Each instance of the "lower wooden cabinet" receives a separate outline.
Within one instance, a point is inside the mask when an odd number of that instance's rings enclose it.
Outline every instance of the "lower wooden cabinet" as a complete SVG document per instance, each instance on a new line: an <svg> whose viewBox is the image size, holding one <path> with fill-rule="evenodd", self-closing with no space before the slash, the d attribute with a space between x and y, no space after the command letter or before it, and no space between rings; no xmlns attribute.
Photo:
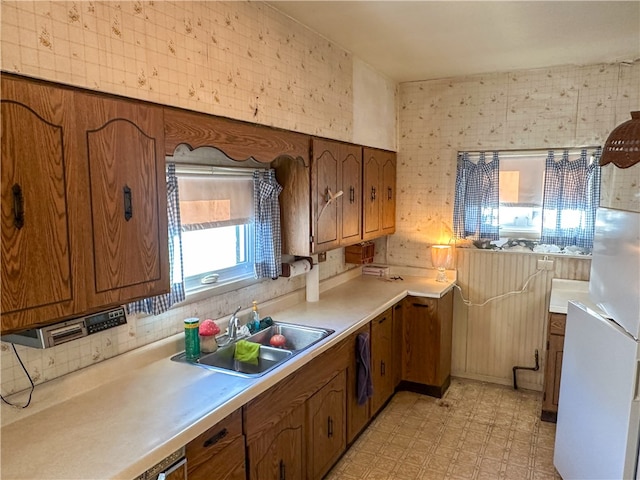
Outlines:
<svg viewBox="0 0 640 480"><path fill-rule="evenodd" d="M542 408L541 419L545 421L556 422L558 409L561 374L566 318L566 314L549 313L547 344L547 353L544 380L544 390Z"/></svg>
<svg viewBox="0 0 640 480"><path fill-rule="evenodd" d="M320 479L325 475L342 454L346 447L346 374L344 370L319 391L312 396L306 403L307 419L307 443L311 448L307 449L307 478Z"/></svg>
<svg viewBox="0 0 640 480"><path fill-rule="evenodd" d="M213 478L221 480L246 480L245 457L245 439L242 433L242 417L241 410L238 410L228 417L209 429L189 443L186 447L187 468L189 480L209 480Z"/></svg>
<svg viewBox="0 0 640 480"><path fill-rule="evenodd" d="M371 400L371 411L372 415L378 412L386 402L394 394L393 349L393 326L392 309L390 308L371 321L371 372L373 383L373 396Z"/></svg>
<svg viewBox="0 0 640 480"><path fill-rule="evenodd" d="M370 335L370 323L367 323L351 335L349 339L349 356L347 372L347 443L351 444L368 423L371 417L370 402L370 398L362 404L358 403L358 355L358 335L362 334L366 334Z"/></svg>
<svg viewBox="0 0 640 480"><path fill-rule="evenodd" d="M416 391L440 398L446 391L450 383L452 336L452 324L453 292L450 291L440 299L408 296L403 300L404 304L403 324L404 328L402 362L403 366L401 388Z"/></svg>
<svg viewBox="0 0 640 480"><path fill-rule="evenodd" d="M248 446L249 456L249 478L255 480L298 480L304 478L305 467L304 463L305 453L305 410L304 405L300 405L271 428Z"/></svg>

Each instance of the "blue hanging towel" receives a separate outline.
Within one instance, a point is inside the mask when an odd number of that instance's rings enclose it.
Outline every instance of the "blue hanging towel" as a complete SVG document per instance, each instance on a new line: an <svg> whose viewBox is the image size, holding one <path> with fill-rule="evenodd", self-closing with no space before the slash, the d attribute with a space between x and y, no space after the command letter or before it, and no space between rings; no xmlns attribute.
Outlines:
<svg viewBox="0 0 640 480"><path fill-rule="evenodd" d="M365 404L367 400L373 396L373 387L371 374L370 357L370 338L369 333L362 333L357 336L357 350L356 354L357 376L357 384L358 404L361 405Z"/></svg>

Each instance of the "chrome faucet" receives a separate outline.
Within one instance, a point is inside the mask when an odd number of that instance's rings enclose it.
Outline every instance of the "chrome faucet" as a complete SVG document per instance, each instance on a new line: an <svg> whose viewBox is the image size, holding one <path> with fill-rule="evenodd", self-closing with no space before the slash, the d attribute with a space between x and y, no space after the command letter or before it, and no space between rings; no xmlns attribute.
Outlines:
<svg viewBox="0 0 640 480"><path fill-rule="evenodd" d="M239 328L239 320L237 316L238 312L241 310L241 306L238 306L234 313L232 315L229 320L228 328L228 332L229 342L236 341Z"/></svg>

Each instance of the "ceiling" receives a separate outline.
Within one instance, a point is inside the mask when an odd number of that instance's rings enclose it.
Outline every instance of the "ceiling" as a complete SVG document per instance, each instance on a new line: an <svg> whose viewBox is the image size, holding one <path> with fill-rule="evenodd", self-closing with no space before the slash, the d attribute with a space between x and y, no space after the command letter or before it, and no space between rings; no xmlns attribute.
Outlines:
<svg viewBox="0 0 640 480"><path fill-rule="evenodd" d="M401 82L443 78L473 74L557 66L632 61L640 59L640 1L268 1L270 5L303 24L350 52L390 79Z"/></svg>

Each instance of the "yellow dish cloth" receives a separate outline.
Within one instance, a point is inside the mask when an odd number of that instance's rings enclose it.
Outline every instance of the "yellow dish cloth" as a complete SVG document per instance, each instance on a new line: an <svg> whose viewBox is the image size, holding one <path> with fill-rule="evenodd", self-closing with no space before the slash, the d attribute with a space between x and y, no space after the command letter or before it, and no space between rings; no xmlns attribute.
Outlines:
<svg viewBox="0 0 640 480"><path fill-rule="evenodd" d="M261 344L255 343L244 340L239 340L235 346L234 359L239 361L256 365L258 364L258 357Z"/></svg>

